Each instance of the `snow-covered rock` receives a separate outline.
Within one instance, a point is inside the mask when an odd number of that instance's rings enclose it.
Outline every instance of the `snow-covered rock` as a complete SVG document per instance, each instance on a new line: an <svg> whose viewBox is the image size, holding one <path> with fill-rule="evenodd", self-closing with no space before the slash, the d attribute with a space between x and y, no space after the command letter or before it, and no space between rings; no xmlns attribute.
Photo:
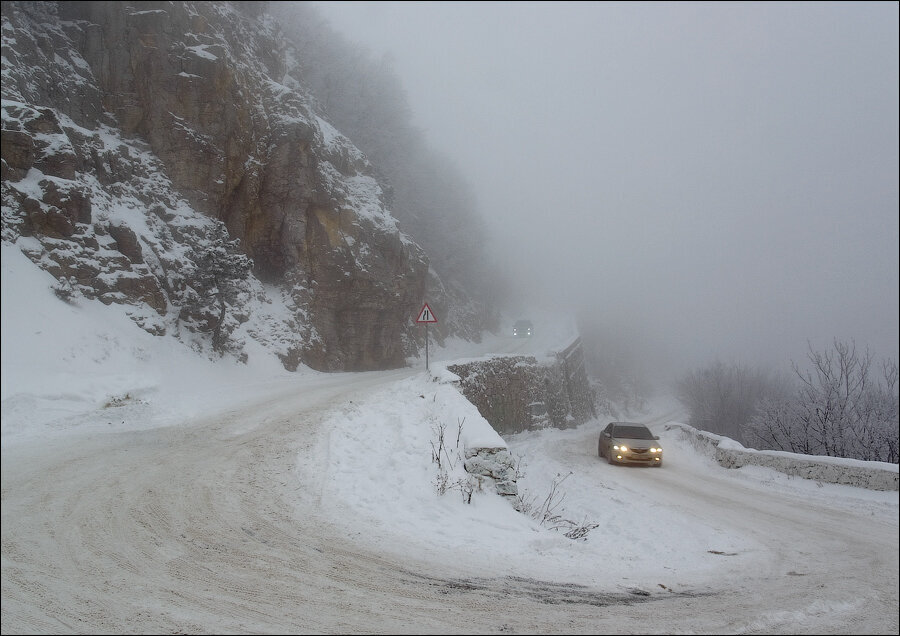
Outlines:
<svg viewBox="0 0 900 636"><path fill-rule="evenodd" d="M56 277L63 292L132 306L133 318L151 333L176 335L193 346L209 348L210 333L224 333L234 354L242 355L241 337L256 338L292 369L302 363L321 369L372 369L403 365L414 350L414 314L424 295L428 265L424 251L400 231L366 157L319 113L291 67L290 47L270 15L225 2L45 3L14 2L3 5L2 189L4 242L18 245L29 258ZM234 300L222 317L219 305L198 302L194 281L201 255L222 243L221 236L239 240L234 245L254 261L250 278L231 281ZM268 316L251 315L248 299L262 296L285 309Z"/></svg>

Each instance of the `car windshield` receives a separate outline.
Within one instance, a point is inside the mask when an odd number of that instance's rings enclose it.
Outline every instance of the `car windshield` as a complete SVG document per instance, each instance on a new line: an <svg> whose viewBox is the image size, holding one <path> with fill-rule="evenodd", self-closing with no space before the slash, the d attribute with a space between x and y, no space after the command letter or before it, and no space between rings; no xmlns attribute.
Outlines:
<svg viewBox="0 0 900 636"><path fill-rule="evenodd" d="M637 425L631 426L625 425L623 426L616 426L614 429L614 436L618 438L637 439L645 439L649 440L654 438L650 430L643 426Z"/></svg>

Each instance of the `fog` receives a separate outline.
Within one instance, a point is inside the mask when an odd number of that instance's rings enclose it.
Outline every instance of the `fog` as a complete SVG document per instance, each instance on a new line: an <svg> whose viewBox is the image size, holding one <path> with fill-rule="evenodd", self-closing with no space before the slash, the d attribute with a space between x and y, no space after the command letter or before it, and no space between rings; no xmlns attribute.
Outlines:
<svg viewBox="0 0 900 636"><path fill-rule="evenodd" d="M898 44L898 3L657 3L313 2L332 27L377 56L389 56L409 98L414 120L432 146L453 160L472 186L487 224L494 265L514 281L512 318L551 309L577 317L586 328L603 334L604 345L636 367L677 372L716 360L779 368L805 359L810 344L821 350L839 338L884 357L898 358Z"/></svg>

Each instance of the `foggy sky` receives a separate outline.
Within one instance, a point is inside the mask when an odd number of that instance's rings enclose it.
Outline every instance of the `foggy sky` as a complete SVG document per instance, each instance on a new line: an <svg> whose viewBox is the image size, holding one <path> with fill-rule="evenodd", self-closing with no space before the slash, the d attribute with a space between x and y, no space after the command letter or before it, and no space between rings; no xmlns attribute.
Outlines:
<svg viewBox="0 0 900 636"><path fill-rule="evenodd" d="M548 307L591 317L618 346L653 364L694 367L716 360L777 367L805 360L809 342L821 351L837 338L884 357L898 358L898 3L510 3L322 2L315 3L332 27L377 56L391 55L415 117L432 146L455 161L475 192L490 231L493 257L521 281L519 314Z"/></svg>

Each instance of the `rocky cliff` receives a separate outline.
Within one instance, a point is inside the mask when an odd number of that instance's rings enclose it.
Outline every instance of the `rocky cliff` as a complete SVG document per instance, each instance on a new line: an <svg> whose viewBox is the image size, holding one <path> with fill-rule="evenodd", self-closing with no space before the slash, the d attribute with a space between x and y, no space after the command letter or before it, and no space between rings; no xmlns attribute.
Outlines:
<svg viewBox="0 0 900 636"><path fill-rule="evenodd" d="M279 355L288 369L303 363L318 369L371 369L402 365L417 349L414 320L429 285L429 262L423 250L398 227L366 157L316 110L315 101L297 78L295 53L260 3L184 2L3 2L2 7L2 235L59 280L57 294L71 302L81 297L126 305L133 320L153 334L172 334L200 349L207 346L210 332L222 333L230 351L242 354L242 338L253 338ZM215 273L209 300L198 282L211 253L243 253L253 261L249 275Z"/></svg>

